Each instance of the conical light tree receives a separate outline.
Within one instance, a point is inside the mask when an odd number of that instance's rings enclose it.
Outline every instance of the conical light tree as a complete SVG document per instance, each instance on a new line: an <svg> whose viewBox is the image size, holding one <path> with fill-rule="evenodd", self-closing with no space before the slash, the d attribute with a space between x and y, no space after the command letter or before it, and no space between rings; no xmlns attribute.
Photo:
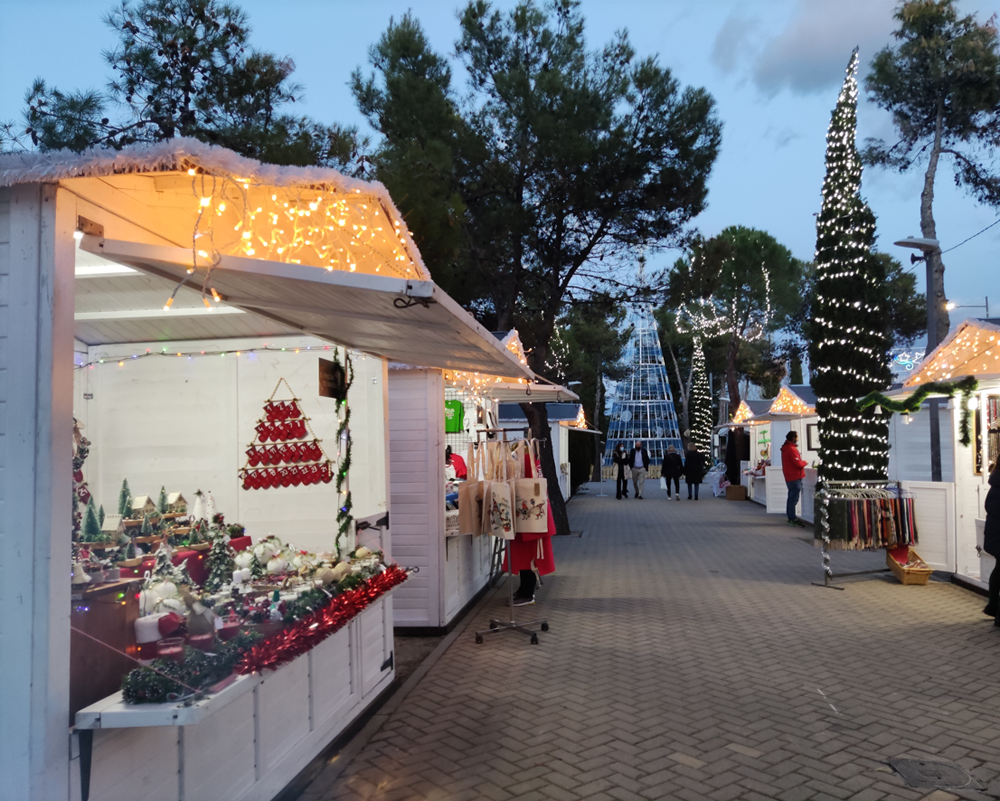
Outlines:
<svg viewBox="0 0 1000 801"><path fill-rule="evenodd" d="M888 427L886 417L877 415L874 407L860 412L855 401L873 390L884 390L890 383L889 357L889 319L882 267L874 256L875 216L860 195L862 168L856 144L858 50L854 50L827 135L826 172L822 193L822 207L817 221L816 278L809 332L810 381L817 397L821 465L819 479L848 481L885 480L888 466Z"/></svg>
<svg viewBox="0 0 1000 801"><path fill-rule="evenodd" d="M692 383L688 402L689 408L690 440L698 445L702 453L709 453L711 447L712 425L712 402L707 373L705 357L700 336L695 338L692 359Z"/></svg>

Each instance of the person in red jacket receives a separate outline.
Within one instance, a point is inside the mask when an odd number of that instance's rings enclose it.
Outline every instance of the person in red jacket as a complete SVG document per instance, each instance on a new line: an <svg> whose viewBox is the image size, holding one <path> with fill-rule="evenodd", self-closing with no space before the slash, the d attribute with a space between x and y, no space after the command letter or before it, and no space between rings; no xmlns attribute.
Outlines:
<svg viewBox="0 0 1000 801"><path fill-rule="evenodd" d="M803 522L796 517L796 509L802 490L802 484L805 474L804 468L808 465L801 457L797 446L798 434L794 430L786 434L786 440L781 449L782 472L788 489L786 508L787 521L789 525L804 526Z"/></svg>

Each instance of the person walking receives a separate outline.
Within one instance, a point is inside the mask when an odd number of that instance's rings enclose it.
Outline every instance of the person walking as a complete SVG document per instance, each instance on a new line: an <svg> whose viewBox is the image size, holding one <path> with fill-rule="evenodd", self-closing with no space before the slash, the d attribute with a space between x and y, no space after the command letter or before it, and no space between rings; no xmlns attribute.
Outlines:
<svg viewBox="0 0 1000 801"><path fill-rule="evenodd" d="M680 478L683 472L683 461L675 446L670 445L663 461L662 470L662 474L664 478L668 495L668 499L673 497L680 502L680 493L679 486ZM673 484L674 493L671 496L671 484Z"/></svg>
<svg viewBox="0 0 1000 801"><path fill-rule="evenodd" d="M692 500L692 489L693 491L693 499L698 501L700 484L704 479L705 474L704 457L700 451L698 443L690 443L684 459L684 473L687 486L688 495L688 499Z"/></svg>
<svg viewBox="0 0 1000 801"><path fill-rule="evenodd" d="M642 441L636 441L634 448L629 451L627 463L631 470L636 499L643 499L643 494L644 484L649 465L649 456L647 451L644 447Z"/></svg>
<svg viewBox="0 0 1000 801"><path fill-rule="evenodd" d="M616 467L616 499L628 498L628 480L626 474L626 469L628 465L628 458L623 444L619 443L613 452L612 457L613 462Z"/></svg>
<svg viewBox="0 0 1000 801"><path fill-rule="evenodd" d="M990 575L988 601L983 613L995 617L994 625L1000 627L1000 573L1000 460L993 467L989 479L989 489L985 501L985 522L983 551L998 560Z"/></svg>
<svg viewBox="0 0 1000 801"><path fill-rule="evenodd" d="M782 470L787 488L786 516L788 525L804 527L804 523L796 517L796 509L802 490L802 482L805 476L805 469L807 462L803 460L797 447L798 435L796 431L790 431L780 449L781 455Z"/></svg>

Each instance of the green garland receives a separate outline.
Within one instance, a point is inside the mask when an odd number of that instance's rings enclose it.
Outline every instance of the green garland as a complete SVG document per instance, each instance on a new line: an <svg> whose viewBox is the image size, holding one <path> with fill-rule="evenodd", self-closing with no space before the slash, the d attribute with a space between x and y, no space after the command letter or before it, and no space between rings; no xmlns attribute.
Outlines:
<svg viewBox="0 0 1000 801"><path fill-rule="evenodd" d="M971 411L968 402L972 392L978 390L979 382L975 377L969 376L952 383L928 382L920 385L914 393L904 400L896 401L879 392L872 392L860 399L857 405L860 410L876 404L891 412L902 413L916 413L924 401L932 394L943 395L951 399L957 394L961 394L960 443L968 448L972 438Z"/></svg>
<svg viewBox="0 0 1000 801"><path fill-rule="evenodd" d="M170 696L183 696L189 693L188 687L201 690L229 676L239 659L262 637L257 631L239 632L231 642L217 640L210 654L186 645L184 649L185 658L182 665L168 659L155 659L150 667L135 668L122 678L122 699L129 704L152 703L163 703L171 700Z"/></svg>
<svg viewBox="0 0 1000 801"><path fill-rule="evenodd" d="M349 486L342 504L339 500L351 466L352 442L349 427L351 413L347 399L347 395L353 383L355 375L352 361L345 349L345 398L342 402L345 410L336 435L338 448L342 437L346 433L346 439L342 462L337 466L336 483L336 489L338 501L338 510L337 515L338 531L335 541L335 551L339 556L341 539L350 532L353 519L351 512L353 505L352 497Z"/></svg>

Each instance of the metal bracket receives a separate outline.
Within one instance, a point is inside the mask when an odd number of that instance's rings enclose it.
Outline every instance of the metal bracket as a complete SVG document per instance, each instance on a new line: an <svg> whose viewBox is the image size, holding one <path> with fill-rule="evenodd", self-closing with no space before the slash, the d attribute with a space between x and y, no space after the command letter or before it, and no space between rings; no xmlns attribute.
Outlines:
<svg viewBox="0 0 1000 801"><path fill-rule="evenodd" d="M390 652L389 657L383 662L381 666L380 671L384 671L393 667L394 663L394 652Z"/></svg>

